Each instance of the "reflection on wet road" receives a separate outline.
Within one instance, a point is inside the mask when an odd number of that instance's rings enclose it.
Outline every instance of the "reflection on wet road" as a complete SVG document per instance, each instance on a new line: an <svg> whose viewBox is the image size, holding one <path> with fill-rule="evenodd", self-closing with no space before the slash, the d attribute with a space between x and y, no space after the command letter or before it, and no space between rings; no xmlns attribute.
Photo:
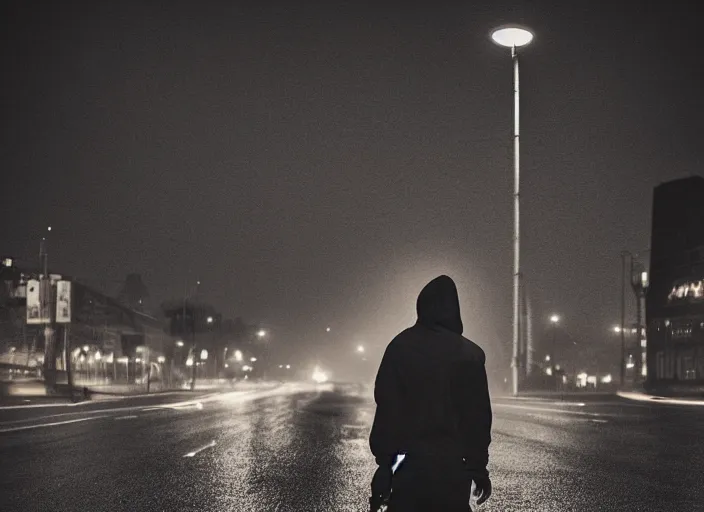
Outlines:
<svg viewBox="0 0 704 512"><path fill-rule="evenodd" d="M131 511L362 511L366 508L368 485L375 467L366 444L374 410L370 396L351 387L288 385L261 391L212 395L201 399L146 407L124 405L96 411L51 411L51 416L0 422L0 453L3 469L0 479L0 510ZM491 469L496 493L483 511L617 511L704 510L704 494L699 477L704 460L704 411L699 409L635 403L615 399L597 403L496 400Z"/></svg>

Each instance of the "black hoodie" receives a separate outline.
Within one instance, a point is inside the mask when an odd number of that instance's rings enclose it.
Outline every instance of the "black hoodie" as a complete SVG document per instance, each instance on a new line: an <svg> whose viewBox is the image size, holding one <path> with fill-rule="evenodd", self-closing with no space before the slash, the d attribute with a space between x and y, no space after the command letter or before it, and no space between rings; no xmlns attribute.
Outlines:
<svg viewBox="0 0 704 512"><path fill-rule="evenodd" d="M376 378L375 393L377 408L370 439L371 450L380 465L389 464L397 453L407 453L409 457L437 461L465 458L467 470L476 475L486 474L492 417L485 366L485 354L479 346L462 336L463 328L456 285L449 276L439 276L424 287L417 300L418 322L394 338L386 349Z"/></svg>

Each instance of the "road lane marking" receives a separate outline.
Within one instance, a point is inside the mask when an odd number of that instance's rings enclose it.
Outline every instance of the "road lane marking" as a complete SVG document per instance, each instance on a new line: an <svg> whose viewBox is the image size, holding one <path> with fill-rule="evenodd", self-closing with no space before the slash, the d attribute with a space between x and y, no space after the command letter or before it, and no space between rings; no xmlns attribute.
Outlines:
<svg viewBox="0 0 704 512"><path fill-rule="evenodd" d="M81 407L86 405L95 404L96 400L88 400L74 403L69 402L63 403L32 404L28 405L22 405L0 406L0 410L15 410L22 409L45 408L68 407ZM162 396L166 396L184 393L181 391L171 391L169 392L162 392L149 394L131 395L107 395L99 399L99 401L110 402L135 398ZM101 395L101 392L95 392L95 394Z"/></svg>
<svg viewBox="0 0 704 512"><path fill-rule="evenodd" d="M94 416L94 417L69 420L58 422L40 424L32 425L27 425L15 427L0 429L0 433L3 433L19 431L56 426L64 425L68 424L88 421L100 419L110 417L107 415L102 416Z"/></svg>
<svg viewBox="0 0 704 512"><path fill-rule="evenodd" d="M136 415L125 415L127 416L122 416L114 418L116 420L121 420L138 418L138 416Z"/></svg>
<svg viewBox="0 0 704 512"><path fill-rule="evenodd" d="M46 415L33 418L0 422L0 431L6 425L15 425L68 416L101 414L110 413L122 413L156 411L192 407L198 410L202 409L204 403L219 401L224 403L245 401L268 397L283 393L292 393L298 391L299 386L278 386L273 388L262 390L239 390L214 393L200 396L196 399L166 404L133 405L84 411L77 411ZM77 404L52 404L47 407L72 407L77 405L96 404L88 401ZM36 405L34 406L18 406L0 407L0 410L25 408L44 407L44 405Z"/></svg>
<svg viewBox="0 0 704 512"><path fill-rule="evenodd" d="M553 413L575 415L593 417L602 417L615 416L614 414L600 413L592 413L590 412L551 408L512 404L493 403L495 408L505 408L541 412L549 412Z"/></svg>
<svg viewBox="0 0 704 512"><path fill-rule="evenodd" d="M215 440L212 441L204 446L199 448L194 451L187 453L182 457L184 458L190 458L207 449L215 446L216 444Z"/></svg>

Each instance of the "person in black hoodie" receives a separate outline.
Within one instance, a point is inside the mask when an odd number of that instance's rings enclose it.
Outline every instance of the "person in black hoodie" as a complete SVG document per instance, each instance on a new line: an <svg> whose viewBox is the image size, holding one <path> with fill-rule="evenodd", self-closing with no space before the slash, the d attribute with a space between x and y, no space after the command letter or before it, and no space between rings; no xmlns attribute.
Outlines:
<svg viewBox="0 0 704 512"><path fill-rule="evenodd" d="M424 287L417 300L418 322L394 338L386 349L376 378L374 394L377 407L370 438L370 448L379 466L372 481L371 511L375 512L386 502L389 512L469 511L472 480L475 484L479 505L491 496L491 483L487 469L491 432L492 414L485 367L485 353L479 346L462 336L463 328L457 291L454 280L444 275L433 280ZM399 454L405 454L405 458L394 474L392 468Z"/></svg>

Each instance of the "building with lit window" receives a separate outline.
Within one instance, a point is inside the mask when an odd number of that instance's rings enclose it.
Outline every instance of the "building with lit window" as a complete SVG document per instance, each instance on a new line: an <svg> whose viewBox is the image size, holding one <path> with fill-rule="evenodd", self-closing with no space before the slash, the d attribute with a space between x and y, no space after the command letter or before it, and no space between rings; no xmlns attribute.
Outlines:
<svg viewBox="0 0 704 512"><path fill-rule="evenodd" d="M646 296L647 346L647 376L646 387L653 391L704 390L704 177L694 176L661 184L654 189L652 219L650 276L650 285Z"/></svg>

